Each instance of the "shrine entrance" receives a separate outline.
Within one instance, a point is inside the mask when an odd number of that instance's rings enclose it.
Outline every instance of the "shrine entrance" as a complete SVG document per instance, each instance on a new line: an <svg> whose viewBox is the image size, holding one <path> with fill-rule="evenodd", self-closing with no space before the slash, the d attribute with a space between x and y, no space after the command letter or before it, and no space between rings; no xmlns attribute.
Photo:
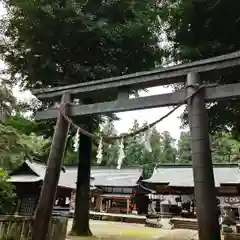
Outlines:
<svg viewBox="0 0 240 240"><path fill-rule="evenodd" d="M61 166L61 162L64 152L67 137L70 124L76 127L87 138L92 138L93 134L87 129L83 129L77 126L72 122L71 117L78 116L86 116L160 107L175 106L169 113L147 127L150 127L168 116L179 107L184 104L188 104L188 115L192 141L192 160L198 225L199 237L200 240L220 240L220 231L217 213L215 188L208 132L208 127L207 112L205 106L205 102L215 102L222 99L231 98L235 99L240 96L240 83L224 85L217 85L209 84L209 82L217 82L216 79L223 76L227 78L229 71L232 72L240 73L240 51L234 53L195 62L162 68L147 72L143 72L112 78L67 86L35 90L33 93L41 100L46 100L57 101L61 98L60 107L43 111L37 112L36 116L36 120L58 119L57 121L48 162L47 170L37 210L33 231L33 240L45 240L49 222L52 212L52 207L58 182ZM181 90L166 94L130 99L129 95L131 91L157 86L166 85L180 83L184 86ZM75 104L70 100L75 98L80 99L82 104ZM119 136L123 141L126 136ZM104 137L98 140L104 141ZM146 132L146 128L141 130ZM85 178L89 177L86 173ZM89 140L88 144L92 144Z"/></svg>

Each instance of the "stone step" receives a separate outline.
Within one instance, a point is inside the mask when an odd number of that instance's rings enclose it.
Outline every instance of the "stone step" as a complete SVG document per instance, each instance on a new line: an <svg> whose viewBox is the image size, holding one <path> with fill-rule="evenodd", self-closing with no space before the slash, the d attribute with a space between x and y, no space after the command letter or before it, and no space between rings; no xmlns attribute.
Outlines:
<svg viewBox="0 0 240 240"><path fill-rule="evenodd" d="M184 229L197 230L198 229L197 226L193 225L179 224L175 225L174 224L173 228L177 229L175 228L180 229Z"/></svg>
<svg viewBox="0 0 240 240"><path fill-rule="evenodd" d="M188 221L190 220L180 219L171 219L170 222L173 226L173 228L177 229L176 228L186 229L197 230L198 228L197 221L192 220Z"/></svg>
<svg viewBox="0 0 240 240"><path fill-rule="evenodd" d="M162 224L155 220L156 221L152 220L153 221L149 220L146 220L145 225L147 227L157 228L161 228L162 226Z"/></svg>

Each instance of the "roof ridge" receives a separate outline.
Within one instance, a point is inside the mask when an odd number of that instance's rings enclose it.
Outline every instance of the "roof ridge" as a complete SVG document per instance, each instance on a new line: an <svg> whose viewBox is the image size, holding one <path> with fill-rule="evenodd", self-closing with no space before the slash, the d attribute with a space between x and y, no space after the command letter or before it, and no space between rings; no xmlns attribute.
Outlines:
<svg viewBox="0 0 240 240"><path fill-rule="evenodd" d="M116 167L110 166L111 167L107 166L91 166L92 169L106 169L119 170L136 169L142 170L142 167L140 166L131 166L123 167L120 169L116 169ZM33 163L46 167L47 165L48 164L35 160L25 160L26 163L28 164L28 163L32 164ZM68 168L76 168L79 166L77 165L63 165L63 167L67 169Z"/></svg>
<svg viewBox="0 0 240 240"><path fill-rule="evenodd" d="M33 160L27 160L29 159L25 160L26 163L29 164L27 163L33 164L37 164L43 166L45 166L46 168L47 164L39 161Z"/></svg>
<svg viewBox="0 0 240 240"><path fill-rule="evenodd" d="M43 179L41 175L37 170L37 168L36 170L33 164L39 164L34 161L27 160L24 162L22 163L25 164L23 163L27 164L28 167L37 175L41 178ZM42 166L44 166L43 164Z"/></svg>
<svg viewBox="0 0 240 240"><path fill-rule="evenodd" d="M165 167L185 167L190 168L188 167L192 168L192 164L190 163L163 163L164 164L160 164L156 165L156 168ZM239 167L239 164L237 163L215 163L214 162L213 167Z"/></svg>
<svg viewBox="0 0 240 240"><path fill-rule="evenodd" d="M119 170L137 169L142 170L142 168L140 167L124 167L120 169L118 169L115 167L101 166L93 166L90 168L95 169L106 169L117 170L121 171Z"/></svg>
<svg viewBox="0 0 240 240"><path fill-rule="evenodd" d="M120 169L115 168L117 167L100 166L91 166L91 169L103 169L110 170L108 169L113 170L119 171L124 170L142 170L142 168L140 167L124 167ZM65 166L67 165L63 166L67 169L74 169L78 167L76 166Z"/></svg>

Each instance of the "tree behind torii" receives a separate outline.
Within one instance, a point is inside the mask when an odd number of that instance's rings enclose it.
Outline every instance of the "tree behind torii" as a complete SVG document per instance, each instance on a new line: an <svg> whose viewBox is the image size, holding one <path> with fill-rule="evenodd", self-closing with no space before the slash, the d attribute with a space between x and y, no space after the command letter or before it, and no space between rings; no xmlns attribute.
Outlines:
<svg viewBox="0 0 240 240"><path fill-rule="evenodd" d="M51 1L51 3L39 0L35 1L26 0L14 2L8 0L4 0L9 14L5 22L1 26L5 35L8 39L0 43L0 53L4 56L4 60L8 63L10 73L14 76L18 73L21 77L16 79L13 76L12 81L22 81L23 85L28 88L37 88L49 86L60 86L125 74L154 68L156 64L161 63L162 53L157 45L158 37L154 34L159 32L158 25L156 21L157 9L154 2L144 1L132 2L126 1L97 1L93 0L85 1L78 0L72 1ZM88 214L80 218L88 218ZM53 123L51 126L48 121L49 127L53 128ZM86 229L81 232L86 233ZM80 230L77 234L81 235ZM79 189L76 190L78 195ZM81 152L79 158L81 160Z"/></svg>

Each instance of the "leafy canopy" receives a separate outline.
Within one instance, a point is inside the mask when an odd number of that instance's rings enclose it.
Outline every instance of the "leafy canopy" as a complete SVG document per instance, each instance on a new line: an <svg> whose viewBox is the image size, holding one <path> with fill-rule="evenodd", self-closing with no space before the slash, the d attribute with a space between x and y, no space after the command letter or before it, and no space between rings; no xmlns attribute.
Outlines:
<svg viewBox="0 0 240 240"><path fill-rule="evenodd" d="M1 0L7 8L8 14L0 25L3 34L0 43L0 55L9 67L8 71L11 76L11 81L20 83L26 88L36 88L67 85L135 72L147 70L155 68L156 64L161 64L163 54L158 45L158 38L159 24L157 20L158 9L155 1L103 0L52 0L23 0L19 1L7 0ZM42 135L48 137L53 135L53 121L47 121L42 129ZM49 103L44 103L44 107L49 106ZM99 122L97 118L95 130ZM77 124L79 119L74 119Z"/></svg>
<svg viewBox="0 0 240 240"><path fill-rule="evenodd" d="M218 0L173 0L169 1L164 1L162 5L160 17L165 27L166 34L170 44L169 50L171 58L176 62L187 62L216 56L236 51L240 49L240 37L239 33L240 29L239 13L240 7L240 2L238 1ZM235 137L240 140L240 126L239 122L240 114L240 106L239 101L227 99L209 106L210 128L211 132L226 131L232 131ZM211 81L221 84L239 83L239 72L231 71L227 77L221 77L217 79L201 79L207 82Z"/></svg>
<svg viewBox="0 0 240 240"><path fill-rule="evenodd" d="M27 159L37 158L43 154L45 145L50 141L44 140L34 134L38 128L38 124L33 121L29 119L24 118L19 110L21 109L21 106L16 99L13 94L9 85L1 81L0 86L0 137L0 167L9 170L15 167L22 162Z"/></svg>
<svg viewBox="0 0 240 240"><path fill-rule="evenodd" d="M156 17L158 13L154 1L147 1L109 0L105 1L99 0L87 0L89 1L77 0L60 1L38 0L24 0L20 1L2 0L5 4L8 10L8 15L3 25L4 39L0 45L0 52L3 58L9 64L9 70L13 77L18 74L26 87L35 88L50 86L57 86L70 84L103 78L111 76L140 71L154 68L156 63L160 63L162 55L157 43L158 39L156 34L158 23Z"/></svg>

